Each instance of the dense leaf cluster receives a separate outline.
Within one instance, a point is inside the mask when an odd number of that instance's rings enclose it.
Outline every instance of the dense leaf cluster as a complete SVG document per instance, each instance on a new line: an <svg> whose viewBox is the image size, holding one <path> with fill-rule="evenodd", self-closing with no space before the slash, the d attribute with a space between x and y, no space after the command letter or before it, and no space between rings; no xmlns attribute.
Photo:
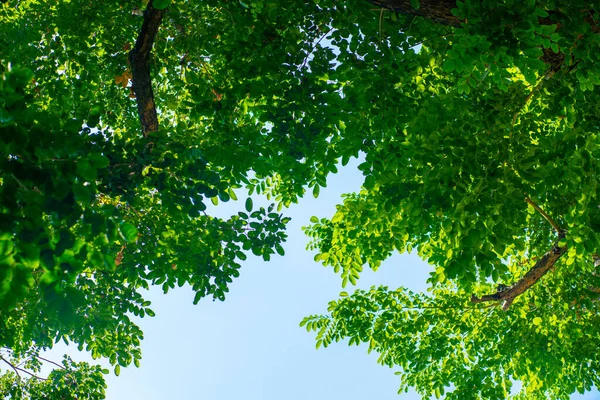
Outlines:
<svg viewBox="0 0 600 400"><path fill-rule="evenodd" d="M317 197L329 174L358 156L365 179L360 193L347 194L331 219L313 217L307 231L318 260L340 272L343 285L355 283L365 265L375 269L394 252L414 251L435 266L429 295L383 289L355 293L330 304L330 315L305 319L322 345L346 338L380 352L383 364L399 367L403 389L412 386L425 396L446 393L447 398L503 398L510 395L512 380L523 382L517 397L561 398L598 384L598 256L600 245L598 102L600 29L596 10L584 2L494 0L436 1L371 0L372 4L324 0L285 2L274 0L192 2L155 0L149 5L164 12L149 62L160 130L141 134L129 58L148 5L137 1L120 2L11 0L0 3L0 149L2 153L0 177L0 345L11 350L6 366L27 358L36 372L39 352L60 340L71 341L118 367L139 362L142 333L129 316L154 315L139 290L155 284L167 290L188 284L196 292L195 302L208 295L222 300L248 251L267 260L275 253L282 254L286 220L280 211L309 190ZM207 215L207 204L236 200L241 188L276 201L276 205L256 210L248 199L243 211L224 220ZM82 397L66 377L77 372L95 380L98 369L67 363L60 388ZM16 372L2 376L2 384L11 390L50 390L48 385L20 382ZM492 292L511 294L504 305L482 302Z"/></svg>

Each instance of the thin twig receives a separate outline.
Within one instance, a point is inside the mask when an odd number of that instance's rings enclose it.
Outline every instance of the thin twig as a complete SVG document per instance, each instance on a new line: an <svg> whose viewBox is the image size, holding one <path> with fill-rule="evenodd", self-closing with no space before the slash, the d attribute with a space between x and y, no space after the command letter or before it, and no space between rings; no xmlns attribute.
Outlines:
<svg viewBox="0 0 600 400"><path fill-rule="evenodd" d="M1 360L8 364L15 372L19 378L20 379L22 378L21 377L18 371L20 371L29 375L39 380L45 381L48 379L36 375L31 372L24 369L16 366L4 358L5 357L0 356L0 360Z"/></svg>
<svg viewBox="0 0 600 400"><path fill-rule="evenodd" d="M304 59L302 64L299 69L300 70L304 69L304 67L305 67L309 57L312 55L316 48L325 37L329 35L329 34L333 29L334 28L330 28L326 33L322 35L319 39L313 46L311 50L306 56Z"/></svg>
<svg viewBox="0 0 600 400"><path fill-rule="evenodd" d="M550 79L555 73L555 71L551 70L543 76L540 80L531 91L525 99L523 106L518 109L514 114L512 119L511 128L511 136L512 134L512 130L520 113L528 104L532 98L535 92L539 91L544 81Z"/></svg>
<svg viewBox="0 0 600 400"><path fill-rule="evenodd" d="M45 358L38 355L37 356L34 356L39 359L52 364L62 369L67 369L64 366L53 361Z"/></svg>
<svg viewBox="0 0 600 400"><path fill-rule="evenodd" d="M383 8L381 8L381 10L379 18L379 36L380 44L382 41L382 30L383 16L385 9Z"/></svg>
<svg viewBox="0 0 600 400"><path fill-rule="evenodd" d="M555 231L559 234L563 231L562 230L556 222L545 212L529 197L527 195L524 200L529 204L537 211L551 224Z"/></svg>
<svg viewBox="0 0 600 400"><path fill-rule="evenodd" d="M0 356L0 360L1 360L8 364L15 372L18 378L21 379L21 377L19 373L19 368L14 365L5 359L4 357Z"/></svg>

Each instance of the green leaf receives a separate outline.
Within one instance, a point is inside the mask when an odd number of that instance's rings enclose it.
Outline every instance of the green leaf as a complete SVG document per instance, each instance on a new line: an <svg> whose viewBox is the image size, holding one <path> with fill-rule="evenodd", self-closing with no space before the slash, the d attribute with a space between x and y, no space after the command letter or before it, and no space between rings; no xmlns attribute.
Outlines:
<svg viewBox="0 0 600 400"><path fill-rule="evenodd" d="M315 216L311 216L310 218L310 222L314 223L318 223L319 221L319 219Z"/></svg>
<svg viewBox="0 0 600 400"><path fill-rule="evenodd" d="M96 168L106 168L109 164L109 162L108 158L101 154L97 153L93 153L88 156L88 159L91 165Z"/></svg>
<svg viewBox="0 0 600 400"><path fill-rule="evenodd" d="M14 244L12 240L0 240L0 256L4 257L9 255L13 253Z"/></svg>
<svg viewBox="0 0 600 400"><path fill-rule="evenodd" d="M314 198L318 198L320 192L320 188L318 184L316 184L313 189L313 196Z"/></svg>
<svg viewBox="0 0 600 400"><path fill-rule="evenodd" d="M101 252L100 252L93 248L89 248L87 252L87 259L95 268L102 269L104 265L104 258Z"/></svg>
<svg viewBox="0 0 600 400"><path fill-rule="evenodd" d="M455 67L454 66L454 60L452 59L446 59L443 63L443 71L449 73L453 71Z"/></svg>
<svg viewBox="0 0 600 400"><path fill-rule="evenodd" d="M95 167L86 159L79 159L76 164L77 166L77 173L85 180L89 182L94 182L97 178L97 171Z"/></svg>
<svg viewBox="0 0 600 400"><path fill-rule="evenodd" d="M253 206L253 202L252 198L248 197L245 202L245 208L247 212L252 212Z"/></svg>
<svg viewBox="0 0 600 400"><path fill-rule="evenodd" d="M283 256L285 255L285 251L281 245L280 244L276 244L275 247L276 250L279 255Z"/></svg>
<svg viewBox="0 0 600 400"><path fill-rule="evenodd" d="M138 232L137 228L133 225L127 222L122 222L119 227L119 232L121 236L125 241L129 243L133 243L137 241L138 236Z"/></svg>
<svg viewBox="0 0 600 400"><path fill-rule="evenodd" d="M340 212L338 211L333 217L331 220L331 222L335 224L340 222L344 219L344 215Z"/></svg>
<svg viewBox="0 0 600 400"><path fill-rule="evenodd" d="M78 203L84 204L89 204L93 203L95 199L94 196L95 193L94 188L89 185L85 185L77 182L73 185L72 190L75 198Z"/></svg>
<svg viewBox="0 0 600 400"><path fill-rule="evenodd" d="M159 10L163 10L165 9L170 5L171 1L172 0L152 0L152 4L155 9Z"/></svg>

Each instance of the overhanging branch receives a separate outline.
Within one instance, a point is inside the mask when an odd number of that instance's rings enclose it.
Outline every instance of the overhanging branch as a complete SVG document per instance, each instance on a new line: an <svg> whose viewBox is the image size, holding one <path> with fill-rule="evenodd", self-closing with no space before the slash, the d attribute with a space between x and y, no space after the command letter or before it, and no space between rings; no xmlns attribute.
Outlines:
<svg viewBox="0 0 600 400"><path fill-rule="evenodd" d="M503 310L507 310L510 306L516 297L522 294L526 291L538 281L554 266L556 262L567 250L567 246L559 246L558 241L550 251L544 254L526 274L518 281L512 285L499 290L493 294L485 295L480 298L473 295L470 302L477 303L492 301L503 301ZM564 233L560 233L558 240L559 241L564 238Z"/></svg>
<svg viewBox="0 0 600 400"><path fill-rule="evenodd" d="M132 87L136 97L138 112L142 126L142 132L146 138L150 133L158 131L158 121L152 88L152 86L149 63L149 59L153 44L156 35L163 16L166 10L158 10L153 7L153 1L151 0L144 12L144 21L134 47L129 54L129 60L131 65L132 75Z"/></svg>
<svg viewBox="0 0 600 400"><path fill-rule="evenodd" d="M461 19L452 14L451 10L457 8L457 0L418 0L419 6L417 10L412 4L414 2L410 0L366 0L370 3L380 8L400 14L422 17L436 23L457 28L462 24L468 22ZM566 56L561 52L556 53L549 48L544 48L541 60L548 65L550 70L555 72L559 70L563 64ZM557 23L549 17L541 17L537 19L541 25L552 25ZM591 22L592 30L598 29L597 23ZM489 13L493 13L492 9Z"/></svg>
<svg viewBox="0 0 600 400"><path fill-rule="evenodd" d="M560 241L565 238L565 233L555 221L538 205L529 197L527 195L524 200L530 205L548 221L558 235L558 241L549 252L545 253L525 275L518 281L512 285L507 287L503 287L493 294L485 295L480 298L473 295L470 302L477 303L492 301L503 301L503 310L507 310L510 306L516 297L522 294L532 286L548 272L553 267L556 262L566 251L568 247L559 245Z"/></svg>
<svg viewBox="0 0 600 400"><path fill-rule="evenodd" d="M457 8L456 0L420 0L418 9L414 8L410 0L367 0L372 4L384 9L401 14L419 16L440 24L456 27L460 27L462 21L451 13L452 9Z"/></svg>

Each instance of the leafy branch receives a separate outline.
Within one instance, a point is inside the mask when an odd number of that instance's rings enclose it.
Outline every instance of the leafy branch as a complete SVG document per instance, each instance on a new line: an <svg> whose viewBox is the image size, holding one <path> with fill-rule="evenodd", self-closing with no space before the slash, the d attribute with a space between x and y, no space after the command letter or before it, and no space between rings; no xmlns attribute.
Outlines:
<svg viewBox="0 0 600 400"><path fill-rule="evenodd" d="M526 196L525 201L529 204L545 218L552 226L558 234L558 242L553 246L551 250L544 254L526 274L518 281L512 285L507 287L499 287L496 293L486 295L479 297L473 295L470 302L477 303L492 301L503 301L502 307L504 311L508 310L514 299L526 291L538 281L554 266L556 262L567 250L567 246L560 246L559 242L565 237L565 233L553 219L545 212L532 200Z"/></svg>
<svg viewBox="0 0 600 400"><path fill-rule="evenodd" d="M48 379L38 376L31 372L12 363L4 357L0 355L0 360L4 362L10 366L14 371L19 379L21 379L21 376L19 372L21 372L25 373L38 380L42 381L46 381Z"/></svg>

